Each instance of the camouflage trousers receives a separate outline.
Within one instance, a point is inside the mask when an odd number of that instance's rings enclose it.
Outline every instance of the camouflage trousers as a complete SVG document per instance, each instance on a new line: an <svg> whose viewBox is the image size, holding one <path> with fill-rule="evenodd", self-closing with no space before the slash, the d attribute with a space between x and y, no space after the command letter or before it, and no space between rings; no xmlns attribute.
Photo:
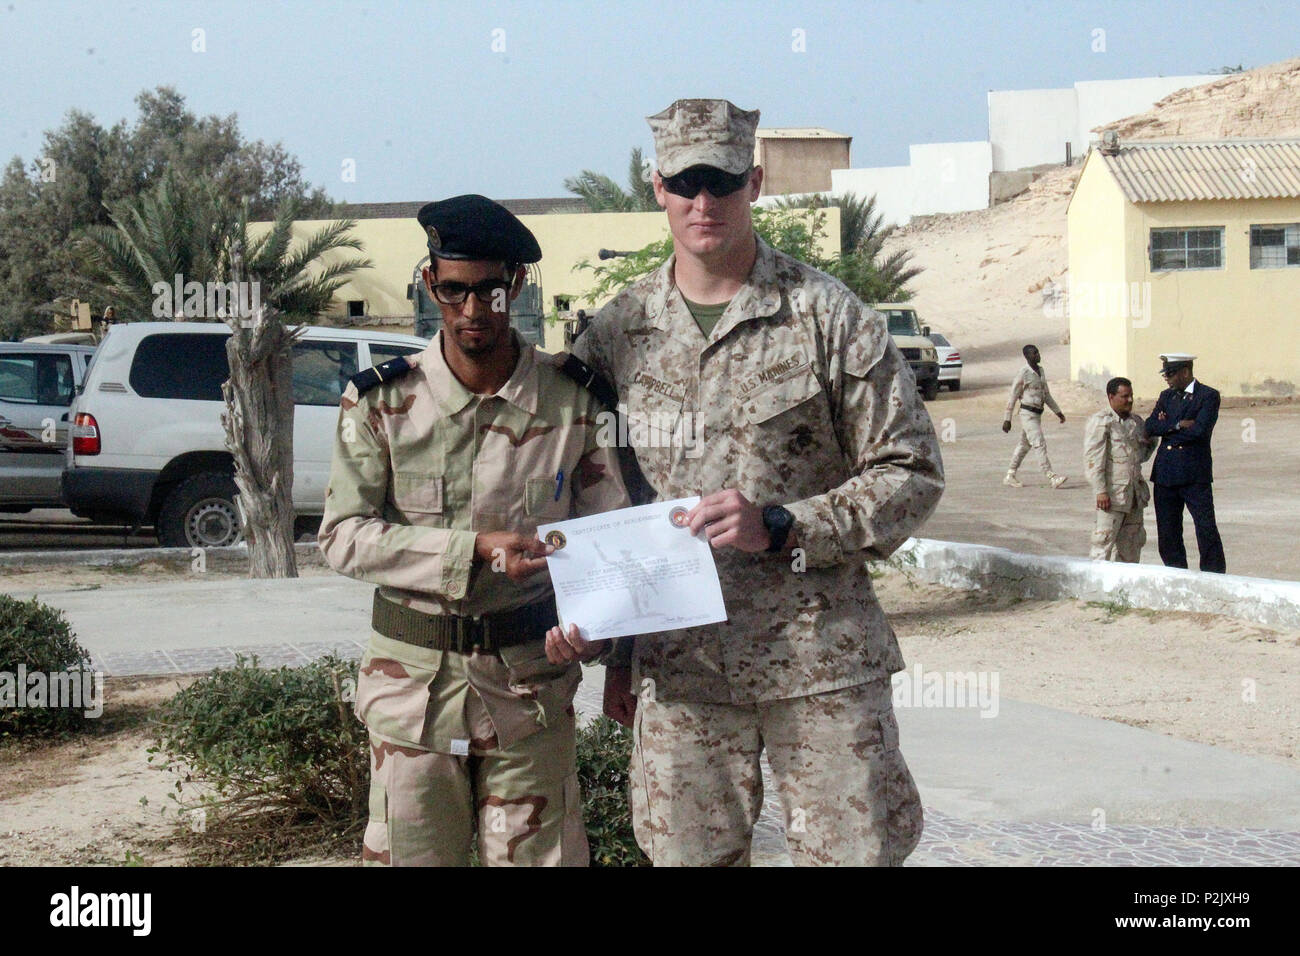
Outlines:
<svg viewBox="0 0 1300 956"><path fill-rule="evenodd" d="M551 718L549 725L504 748L495 748L496 732L478 694L471 688L465 698L466 715L472 735L467 755L437 753L396 743L371 731L371 780L368 823L364 837L362 859L365 865L422 866L467 866L476 830L479 861L486 866L587 866L588 852L576 771L575 718L571 710Z"/></svg>
<svg viewBox="0 0 1300 956"><path fill-rule="evenodd" d="M1053 472L1048 456L1042 426L1042 414L1021 409L1019 413L1021 426L1020 438L1013 452L1008 471L1015 473L1032 447L1036 451L1042 472L1050 477Z"/></svg>
<svg viewBox="0 0 1300 956"><path fill-rule="evenodd" d="M1096 526L1091 538L1090 558L1097 560L1137 563L1140 559L1140 552L1146 541L1143 517L1143 509L1135 507L1123 513L1114 509L1108 512L1096 509Z"/></svg>
<svg viewBox="0 0 1300 956"><path fill-rule="evenodd" d="M631 771L633 823L638 842L656 866L748 865L753 829L764 805L759 753L766 749L782 803L788 846L796 865L900 865L920 841L923 813L917 788L900 751L889 679L827 693L749 705L654 701L643 698L637 703Z"/></svg>

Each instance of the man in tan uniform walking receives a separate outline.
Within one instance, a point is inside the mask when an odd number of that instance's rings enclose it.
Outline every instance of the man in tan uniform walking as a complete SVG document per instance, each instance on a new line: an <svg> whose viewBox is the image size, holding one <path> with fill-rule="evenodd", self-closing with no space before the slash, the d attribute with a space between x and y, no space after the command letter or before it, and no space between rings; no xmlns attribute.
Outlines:
<svg viewBox="0 0 1300 956"><path fill-rule="evenodd" d="M1064 425L1065 416L1051 395L1049 386L1040 366L1041 355L1035 345L1026 345L1022 350L1027 364L1013 381L1002 425L1003 433L1010 432L1016 403L1020 404L1021 433L1003 483L1011 487L1024 487L1015 474L1031 447L1038 453L1041 469L1054 489L1062 487L1068 479L1053 472L1047 452L1041 421L1045 406L1051 409Z"/></svg>
<svg viewBox="0 0 1300 956"><path fill-rule="evenodd" d="M634 671L608 665L606 709L625 717L635 709L632 800L636 838L657 865L744 865L763 800L759 755L766 750L780 792L790 850L797 864L900 864L918 843L922 825L920 797L900 751L889 676L905 666L894 635L874 595L865 560L889 556L930 515L943 490L939 445L907 365L888 335L887 324L837 281L761 242L752 227L751 204L761 191L762 169L752 166L758 111L742 111L725 100L681 100L649 119L656 145L655 195L667 214L675 252L663 267L625 290L603 309L575 345L575 353L612 381L629 421L629 435L646 434L635 422L697 422L703 440L692 449L679 442L636 445L636 458L656 500L703 495L689 517L693 533L706 534L714 547L729 619L724 623L636 638L633 649Z"/></svg>
<svg viewBox="0 0 1300 956"><path fill-rule="evenodd" d="M1143 419L1132 411L1133 395L1131 382L1122 376L1109 380L1105 388L1110 408L1090 416L1086 426L1084 445L1085 473L1096 498L1096 527L1092 536L1090 557L1099 560L1137 563L1146 538L1144 526L1144 510L1150 499L1150 490L1141 473L1141 464L1150 457L1157 444L1156 439L1146 437Z"/></svg>
<svg viewBox="0 0 1300 956"><path fill-rule="evenodd" d="M586 865L587 848L576 775L573 695L581 678L579 665L548 662L543 637L557 618L544 556L552 549L535 538L538 524L627 505L614 450L598 447L599 401L560 368L559 359L537 352L510 328L509 304L523 287L524 264L541 258L535 238L510 212L479 195L428 204L419 213L432 257L422 277L443 312L443 328L423 352L359 373L344 392L319 542L327 561L336 571L377 584L370 641L361 663L355 710L371 732L372 778L363 862L395 865L466 865L476 828L480 860L487 865Z"/></svg>

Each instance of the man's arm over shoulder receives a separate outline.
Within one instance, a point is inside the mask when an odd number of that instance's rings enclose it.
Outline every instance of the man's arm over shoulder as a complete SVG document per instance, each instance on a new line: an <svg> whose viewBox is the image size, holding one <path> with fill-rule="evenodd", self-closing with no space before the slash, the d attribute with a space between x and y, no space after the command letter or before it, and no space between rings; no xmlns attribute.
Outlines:
<svg viewBox="0 0 1300 956"><path fill-rule="evenodd" d="M886 558L923 523L937 505L945 484L938 440L905 359L894 345L881 316L865 310L854 296L847 296L829 319L827 340L832 411L835 428L854 474L842 484L810 498L785 505L795 518L795 533L809 566L831 566L856 556Z"/></svg>
<svg viewBox="0 0 1300 956"><path fill-rule="evenodd" d="M317 541L328 564L336 571L358 579L405 590L430 592L452 600L465 597L474 556L474 532L392 523L384 519L391 474L389 450L386 437L373 428L369 416L376 392L359 396L355 385L349 385L341 402L324 513Z"/></svg>
<svg viewBox="0 0 1300 956"><path fill-rule="evenodd" d="M587 408L579 418L584 430L584 446L575 477L575 510L580 517L628 507L631 503L621 471L617 443L617 424L614 413L592 395L588 394Z"/></svg>

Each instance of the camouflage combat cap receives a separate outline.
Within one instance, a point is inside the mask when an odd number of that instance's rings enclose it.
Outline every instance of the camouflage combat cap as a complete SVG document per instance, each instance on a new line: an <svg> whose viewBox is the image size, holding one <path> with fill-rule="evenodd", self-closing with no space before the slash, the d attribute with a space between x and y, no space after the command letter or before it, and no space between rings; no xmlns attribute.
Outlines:
<svg viewBox="0 0 1300 956"><path fill-rule="evenodd" d="M753 165L755 150L755 133L760 115L758 110L741 110L726 99L680 99L663 111L647 118L654 136L658 170L662 176L672 176L696 165L707 165L734 174L744 173Z"/></svg>

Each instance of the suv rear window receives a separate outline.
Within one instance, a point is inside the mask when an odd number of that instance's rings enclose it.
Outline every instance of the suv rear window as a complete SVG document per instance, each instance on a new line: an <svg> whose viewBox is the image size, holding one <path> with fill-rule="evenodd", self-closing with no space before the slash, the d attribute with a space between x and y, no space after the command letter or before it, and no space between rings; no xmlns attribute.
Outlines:
<svg viewBox="0 0 1300 956"><path fill-rule="evenodd" d="M185 334L163 333L146 336L137 347L130 371L129 384L141 397L152 398L215 401L222 401L221 385L230 377L226 351L227 334Z"/></svg>

